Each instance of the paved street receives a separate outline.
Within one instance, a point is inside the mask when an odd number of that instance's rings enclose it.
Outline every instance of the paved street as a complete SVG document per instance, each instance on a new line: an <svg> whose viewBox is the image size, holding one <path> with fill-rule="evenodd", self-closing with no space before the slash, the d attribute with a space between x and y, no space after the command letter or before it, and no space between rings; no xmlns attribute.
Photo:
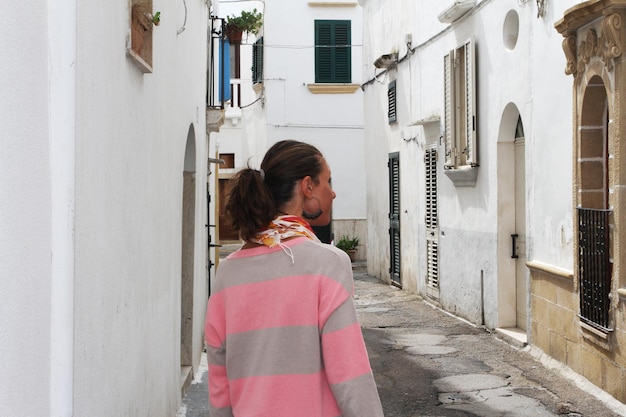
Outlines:
<svg viewBox="0 0 626 417"><path fill-rule="evenodd" d="M355 298L360 320L386 417L471 416L491 417L510 416L528 417L559 416L609 417L626 415L626 407L578 376L560 369L549 359L539 362L540 353L528 348L519 349L499 339L496 335L458 319L412 295L366 275L364 264L358 262L355 266ZM207 417L206 368L204 363L189 390L177 417Z"/></svg>

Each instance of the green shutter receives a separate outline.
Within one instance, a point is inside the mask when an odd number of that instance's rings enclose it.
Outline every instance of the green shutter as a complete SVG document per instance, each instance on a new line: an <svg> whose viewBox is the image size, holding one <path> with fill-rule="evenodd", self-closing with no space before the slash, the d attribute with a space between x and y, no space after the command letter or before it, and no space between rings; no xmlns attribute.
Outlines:
<svg viewBox="0 0 626 417"><path fill-rule="evenodd" d="M263 82L263 36L255 42L253 46L252 67L252 80L254 84Z"/></svg>
<svg viewBox="0 0 626 417"><path fill-rule="evenodd" d="M351 83L351 21L315 20L315 83Z"/></svg>

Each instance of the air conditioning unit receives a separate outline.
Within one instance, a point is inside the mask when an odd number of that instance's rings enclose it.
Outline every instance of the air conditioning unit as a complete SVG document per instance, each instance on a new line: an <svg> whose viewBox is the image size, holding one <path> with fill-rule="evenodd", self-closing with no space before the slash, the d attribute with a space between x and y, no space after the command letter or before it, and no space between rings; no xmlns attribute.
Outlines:
<svg viewBox="0 0 626 417"><path fill-rule="evenodd" d="M453 4L438 15L438 20L442 23L451 23L455 21L461 17L475 6L477 1L475 0L456 0Z"/></svg>

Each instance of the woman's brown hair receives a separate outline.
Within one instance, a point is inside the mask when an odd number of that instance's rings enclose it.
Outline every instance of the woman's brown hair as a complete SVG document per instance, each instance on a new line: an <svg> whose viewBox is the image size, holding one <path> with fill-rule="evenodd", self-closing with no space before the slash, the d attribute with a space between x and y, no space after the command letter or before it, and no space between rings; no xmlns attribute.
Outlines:
<svg viewBox="0 0 626 417"><path fill-rule="evenodd" d="M228 201L225 207L225 215L229 220L233 230L238 231L241 238L247 241L264 228L278 215L281 207L292 199L295 183L307 176L311 177L316 183L323 167L323 156L317 148L309 144L293 140L284 140L276 143L267 151L261 165L260 170L256 170L249 167L240 170L230 182L230 192Z"/></svg>

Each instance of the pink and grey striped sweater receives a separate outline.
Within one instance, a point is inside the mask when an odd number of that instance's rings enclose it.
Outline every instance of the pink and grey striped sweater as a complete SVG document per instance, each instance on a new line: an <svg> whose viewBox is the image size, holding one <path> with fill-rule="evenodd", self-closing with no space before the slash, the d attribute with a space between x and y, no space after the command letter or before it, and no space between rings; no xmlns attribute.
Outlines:
<svg viewBox="0 0 626 417"><path fill-rule="evenodd" d="M346 254L334 247L304 238L297 238L284 242L285 247L261 247L235 252L220 262L213 292L209 300L206 323L207 354L209 366L210 417L382 417L383 413L353 302L353 280L350 260Z"/></svg>

